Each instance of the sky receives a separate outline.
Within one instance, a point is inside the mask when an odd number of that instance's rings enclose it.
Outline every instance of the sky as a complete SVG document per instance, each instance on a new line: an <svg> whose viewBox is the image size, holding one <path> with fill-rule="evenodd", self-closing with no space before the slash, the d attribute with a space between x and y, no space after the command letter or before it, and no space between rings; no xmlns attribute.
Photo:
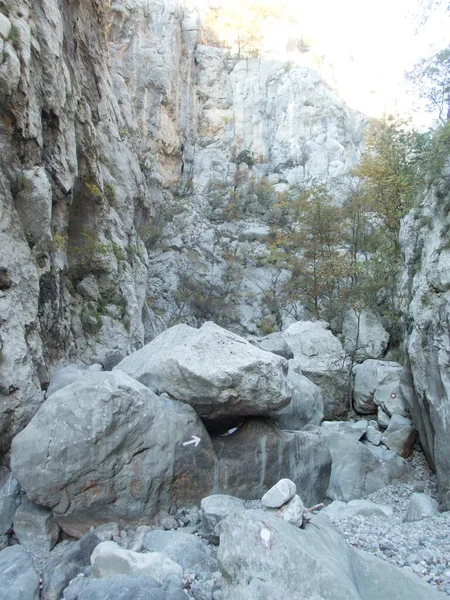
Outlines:
<svg viewBox="0 0 450 600"><path fill-rule="evenodd" d="M324 68L323 74L351 106L371 116L380 116L384 112L410 112L412 96L405 88L403 75L422 57L432 54L450 43L450 11L446 12L448 0L442 0L441 10L436 11L423 27L418 28L421 11L420 5L422 0L285 0L289 10L295 17L296 22L291 25L291 31L306 35L313 39L314 51L325 55L327 64L332 63L332 68ZM277 27L272 25L268 28L271 36L266 42L265 51L271 50L273 55L279 52L281 61L293 58L282 54L286 43L286 32L281 25ZM192 0L197 4L219 4L221 0ZM428 120L421 112L416 119L419 125L426 125ZM227 0L225 4L240 6L243 0ZM273 5L280 4L274 0Z"/></svg>

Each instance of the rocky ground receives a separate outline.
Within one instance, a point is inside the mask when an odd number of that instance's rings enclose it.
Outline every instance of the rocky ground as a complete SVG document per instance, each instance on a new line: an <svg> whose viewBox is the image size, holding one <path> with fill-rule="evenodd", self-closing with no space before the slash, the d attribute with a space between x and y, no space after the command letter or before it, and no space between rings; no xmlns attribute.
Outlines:
<svg viewBox="0 0 450 600"><path fill-rule="evenodd" d="M436 476L430 472L423 453L416 449L409 460L414 468L414 482L387 486L366 497L369 501L389 506L393 509L393 514L390 518L376 515L367 516L357 515L353 517L340 518L329 515L331 520L352 546L370 552L391 563L413 573L450 595L450 511L444 512L436 516L413 522L404 522L411 494L415 492L423 492L439 501Z"/></svg>

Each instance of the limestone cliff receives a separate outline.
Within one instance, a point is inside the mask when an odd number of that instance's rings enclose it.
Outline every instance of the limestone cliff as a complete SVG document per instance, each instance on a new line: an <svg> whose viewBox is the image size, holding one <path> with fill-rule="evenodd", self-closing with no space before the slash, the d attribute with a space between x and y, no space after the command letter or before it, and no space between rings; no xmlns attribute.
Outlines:
<svg viewBox="0 0 450 600"><path fill-rule="evenodd" d="M406 324L405 363L402 390L410 408L415 423L419 430L421 442L430 464L435 468L438 476L442 503L447 511L450 507L450 454L449 439L450 411L450 343L449 339L450 289L450 250L449 245L450 209L450 199L447 170L443 175L441 181L431 186L420 205L409 213L402 222L401 241L405 264L403 283Z"/></svg>
<svg viewBox="0 0 450 600"><path fill-rule="evenodd" d="M0 455L7 451L11 439L35 413L55 364L70 361L103 361L107 350L114 349L127 354L177 318L189 316L174 300L181 273L189 266L206 276L222 278L226 264L222 254L235 255L245 271L239 298L243 299L236 318L248 329L256 314L251 297L269 277L256 260L263 251L267 225L254 185L268 182L277 192L304 181L326 180L345 173L358 157L366 118L348 109L317 72L305 65L265 58L235 60L224 50L199 44L197 13L169 0L122 0L110 4L99 0L1 0L0 5L0 145L2 153L0 199ZM226 215L233 193L245 189L246 207L230 221Z"/></svg>

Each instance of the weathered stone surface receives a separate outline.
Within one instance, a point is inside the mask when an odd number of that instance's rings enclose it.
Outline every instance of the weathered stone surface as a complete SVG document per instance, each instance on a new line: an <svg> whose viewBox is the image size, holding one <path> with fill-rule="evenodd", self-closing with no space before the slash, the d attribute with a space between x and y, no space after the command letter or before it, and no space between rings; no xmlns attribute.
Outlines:
<svg viewBox="0 0 450 600"><path fill-rule="evenodd" d="M324 514L331 519L337 519L350 518L357 515L368 516L380 516L388 518L393 515L393 511L392 507L375 503L364 499L356 499L348 502L348 503L336 500L321 510L321 514Z"/></svg>
<svg viewBox="0 0 450 600"><path fill-rule="evenodd" d="M280 519L259 511L248 511L232 515L223 522L218 558L223 577L223 600L270 600L278 598L327 600L331 598L351 600L372 600L376 598L394 598L398 600L435 600L443 596L432 587L416 577L370 554L354 549L339 535L326 518L317 515L304 529L296 528Z"/></svg>
<svg viewBox="0 0 450 600"><path fill-rule="evenodd" d="M204 537L213 543L219 544L219 532L216 528L221 521L231 513L244 509L244 500L229 495L219 494L214 494L202 499L200 506L200 512L201 532Z"/></svg>
<svg viewBox="0 0 450 600"><path fill-rule="evenodd" d="M389 340L389 335L382 325L381 318L371 310L365 309L361 312L354 310L348 310L345 315L342 327L342 333L344 337L343 347L359 361L371 358L376 359L382 358L387 348Z"/></svg>
<svg viewBox="0 0 450 600"><path fill-rule="evenodd" d="M28 243L34 247L36 245L45 247L45 243L50 242L52 238L51 227L52 200L52 189L45 170L42 166L37 168L23 171L18 180L18 191L15 197L15 203L19 218L27 239Z"/></svg>
<svg viewBox="0 0 450 600"><path fill-rule="evenodd" d="M296 494L292 499L279 508L265 508L265 510L276 515L276 516L297 527L301 527L303 523L303 518L305 510L305 507L300 497Z"/></svg>
<svg viewBox="0 0 450 600"><path fill-rule="evenodd" d="M93 567L93 575L98 578L108 577L121 574L132 574L149 576L161 583L168 575L176 575L182 578L183 570L181 566L160 552L140 553L134 552L120 547L116 542L110 541L105 541L96 546L91 556L91 563Z"/></svg>
<svg viewBox="0 0 450 600"><path fill-rule="evenodd" d="M20 503L20 495L19 497L20 488L18 483L14 478L9 470L5 467L0 467L0 535L7 533L12 527L14 514Z"/></svg>
<svg viewBox="0 0 450 600"><path fill-rule="evenodd" d="M294 482L286 478L279 481L264 494L261 500L263 505L268 508L279 508L293 498L296 493L296 486Z"/></svg>
<svg viewBox="0 0 450 600"><path fill-rule="evenodd" d="M401 392L410 410L413 422L418 429L421 443L431 467L436 470L442 506L446 510L450 509L450 445L449 441L450 413L450 383L448 375L450 367L449 315L450 287L449 281L448 214L449 191L446 185L450 171L446 168L440 178L421 201L420 207L413 210L403 219L400 234L400 242L404 259L404 268L402 284L404 300L403 309L407 317L407 328L404 369L401 382ZM424 219L430 226L422 226Z"/></svg>
<svg viewBox="0 0 450 600"><path fill-rule="evenodd" d="M54 375L51 379L46 394L46 398L48 398L54 393L67 386L71 384L84 374L86 369L79 365L72 364L62 367L56 371Z"/></svg>
<svg viewBox="0 0 450 600"><path fill-rule="evenodd" d="M134 575L117 575L101 579L76 578L64 593L64 600L177 600L185 600L186 596L179 581L174 581L169 578L162 584L158 582L152 577L133 574Z"/></svg>
<svg viewBox="0 0 450 600"><path fill-rule="evenodd" d="M406 461L393 452L371 444L367 446L342 433L333 433L321 428L324 437L324 441L329 447L332 459L332 466L330 482L327 492L327 497L336 500L348 501L360 498L392 483L408 481L412 475L411 467Z"/></svg>
<svg viewBox="0 0 450 600"><path fill-rule="evenodd" d="M321 425L321 430L327 434L338 433L346 436L358 442L366 434L368 427L368 422L364 419L357 421L352 420L344 421L323 421Z"/></svg>
<svg viewBox="0 0 450 600"><path fill-rule="evenodd" d="M110 521L133 523L145 521L167 505L196 503L212 490L215 458L209 436L192 408L184 404L154 395L149 389L120 371L99 373L86 373L75 382L50 396L28 426L14 439L11 463L13 472L30 498L51 509L64 530L73 535L79 536L93 526ZM182 445L195 434L202 440L197 447Z"/></svg>
<svg viewBox="0 0 450 600"><path fill-rule="evenodd" d="M397 363L389 361L385 361L369 359L353 367L354 382L353 389L353 405L356 411L362 414L370 414L376 412L377 408L373 401L374 395L378 387L383 384L392 384L394 390L397 388L402 369L401 365Z"/></svg>
<svg viewBox="0 0 450 600"><path fill-rule="evenodd" d="M377 446L381 443L382 435L382 434L379 430L374 427L369 425L365 434L365 439L369 442Z"/></svg>
<svg viewBox="0 0 450 600"><path fill-rule="evenodd" d="M54 547L59 537L60 529L55 520L50 510L41 506L36 505L24 498L21 504L15 513L13 527L16 535L20 543L27 550L31 552L49 551Z"/></svg>
<svg viewBox="0 0 450 600"><path fill-rule="evenodd" d="M409 502L404 520L406 522L412 522L435 516L439 514L439 504L432 498L423 493L413 493Z"/></svg>
<svg viewBox="0 0 450 600"><path fill-rule="evenodd" d="M382 409L389 417L397 414L405 417L409 416L409 411L403 398L399 391L399 386L400 380L396 382L389 383L378 386L374 394L373 399L374 404Z"/></svg>
<svg viewBox="0 0 450 600"><path fill-rule="evenodd" d="M5 548L0 553L0 597L5 600L39 600L39 577L35 570L32 558L25 549L18 545Z"/></svg>
<svg viewBox="0 0 450 600"><path fill-rule="evenodd" d="M319 386L322 390L324 405L324 416L329 419L341 416L348 410L348 402L347 398L348 388L346 381L348 370L345 358L345 353L340 342L331 332L324 322L298 321L283 332L283 337L293 351L295 359L302 373Z"/></svg>
<svg viewBox="0 0 450 600"><path fill-rule="evenodd" d="M275 332L262 338L259 338L255 340L252 340L252 343L261 349L278 355L283 357L287 359L292 359L294 355L291 349L284 338L281 332Z"/></svg>
<svg viewBox="0 0 450 600"><path fill-rule="evenodd" d="M285 407L277 411L273 412L270 416L281 429L292 430L300 430L308 424L319 425L323 419L324 413L324 409L323 396L320 387L305 376L301 374L300 368L294 359L289 362L289 369L287 377L288 382L291 388L291 402Z"/></svg>
<svg viewBox="0 0 450 600"><path fill-rule="evenodd" d="M283 358L256 348L244 339L208 321L198 331L183 324L171 328L137 352L121 361L114 369L123 371L159 393L164 392L178 400L192 405L201 417L211 419L222 417L249 415L265 415L289 403L291 393L286 380L287 361Z"/></svg>
<svg viewBox="0 0 450 600"><path fill-rule="evenodd" d="M186 571L190 573L196 573L197 577L204 579L212 575L217 569L217 563L215 559L208 550L208 546L204 543L200 537L180 531L161 531L155 530L147 533L144 538L143 543L143 547L150 552L158 552L168 557L173 561L178 564Z"/></svg>
<svg viewBox="0 0 450 600"><path fill-rule="evenodd" d="M417 437L417 431L410 420L395 413L391 418L388 427L382 437L382 442L390 449L394 451L403 458L407 458L412 452L413 447Z"/></svg>
<svg viewBox="0 0 450 600"><path fill-rule="evenodd" d="M49 560L42 575L43 583L41 594L42 600L58 600L62 597L63 592L72 580L80 574L89 575L91 568L90 557L95 548L102 540L93 532L89 532L84 535L61 556L59 554Z"/></svg>
<svg viewBox="0 0 450 600"><path fill-rule="evenodd" d="M307 506L311 506L322 500L329 483L331 458L328 448L319 434L307 432L291 432L281 431L271 422L261 419L249 419L230 436L214 438L213 441L218 460L218 474L216 475L221 493L228 494L247 499L261 498L264 492L282 478L290 478L296 485L297 491Z"/></svg>

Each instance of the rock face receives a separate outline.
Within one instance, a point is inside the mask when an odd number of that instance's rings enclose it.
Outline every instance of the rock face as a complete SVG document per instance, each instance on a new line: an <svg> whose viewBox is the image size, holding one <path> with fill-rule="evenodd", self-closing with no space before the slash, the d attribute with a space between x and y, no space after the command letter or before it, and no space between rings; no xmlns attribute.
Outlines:
<svg viewBox="0 0 450 600"><path fill-rule="evenodd" d="M327 491L327 497L347 502L353 499L358 499L392 483L408 481L411 476L411 466L394 452L370 444L366 445L343 433L335 433L321 427L326 443L330 449L332 460L332 467L329 487Z"/></svg>
<svg viewBox="0 0 450 600"><path fill-rule="evenodd" d="M33 560L26 550L19 545L8 547L0 552L0 592L2 597L9 600L39 600L39 577L34 568Z"/></svg>
<svg viewBox="0 0 450 600"><path fill-rule="evenodd" d="M30 499L50 508L64 530L78 536L94 525L107 521L143 522L158 512L159 508L176 504L180 497L185 502L197 502L212 490L215 459L211 442L202 424L191 407L155 395L146 387L120 371L103 373L88 373L75 382L50 396L28 426L14 439L11 462L13 471ZM198 446L182 446L194 434L203 440Z"/></svg>
<svg viewBox="0 0 450 600"><path fill-rule="evenodd" d="M0 31L0 102L2 107L0 139L2 150L0 205L2 214L0 281L0 382L0 454L8 453L12 437L30 421L43 399L43 393L56 365L72 362L105 362L109 350L126 355L152 339L169 324L184 318L197 325L208 317L197 310L205 294L180 299L180 276L198 273L213 289L229 271L226 257L236 256L247 277L229 311L215 311L239 328L256 329L255 320L261 317L259 285L270 286L271 272L256 266L258 256L264 256L268 225L252 185L268 182L281 192L288 185L315 180L323 181L346 172L357 160L367 119L349 109L312 66L265 58L231 59L225 49L201 45L196 13L172 0L72 3L63 8L58 0L47 0L44 8L25 0L10 0L4 6ZM227 223L226 213L236 187L245 199L237 219ZM255 156L254 164L239 163L238 157ZM257 301L247 298L256 292Z"/></svg>
<svg viewBox="0 0 450 600"><path fill-rule="evenodd" d="M217 454L220 486L221 493L229 494L242 498L250 499L261 498L264 493L282 478L290 478L295 484L298 492L306 506L311 506L321 501L328 486L330 474L331 462L330 454L320 435L314 433L281 431L273 424L262 419L248 419L233 435L214 438L214 446Z"/></svg>
<svg viewBox="0 0 450 600"><path fill-rule="evenodd" d="M369 359L353 367L354 382L353 391L353 404L356 411L362 414L370 414L376 412L377 408L377 404L375 404L374 397L378 389L382 386L390 386L389 397L391 393L397 396L399 382L402 370L401 364L390 361L382 361L373 359ZM383 391L379 396L379 404L381 404L385 398L388 388L383 387Z"/></svg>
<svg viewBox="0 0 450 600"><path fill-rule="evenodd" d="M289 369L287 379L291 389L291 402L285 407L272 413L270 416L281 429L292 430L302 430L307 424L320 425L324 415L324 407L322 391L319 386L302 374L297 362L294 359L289 362Z"/></svg>
<svg viewBox="0 0 450 600"><path fill-rule="evenodd" d="M271 600L280 596L294 600L341 598L351 600L370 600L381 597L405 600L412 598L419 600L441 599L441 594L415 576L389 564L370 554L353 549L336 531L325 517L314 517L304 530L294 527L280 519L259 511L248 511L229 516L223 523L218 558L223 575L223 600L233 600L237 598L244 600Z"/></svg>
<svg viewBox="0 0 450 600"><path fill-rule="evenodd" d="M375 359L382 358L387 348L389 340L389 335L382 325L380 317L369 309L365 309L360 313L354 310L349 310L345 315L342 327L342 331L344 338L344 348L359 361L370 358Z"/></svg>
<svg viewBox="0 0 450 600"><path fill-rule="evenodd" d="M293 352L295 360L301 372L321 388L324 402L324 416L331 419L344 415L348 410L348 384L346 380L349 375L345 358L345 353L339 340L327 329L327 325L323 322L300 321L293 324L283 332L283 337Z"/></svg>
<svg viewBox="0 0 450 600"><path fill-rule="evenodd" d="M442 181L433 187L417 209L413 209L403 220L400 239L405 261L405 269L403 277L404 310L407 315L407 332L405 348L405 366L402 376L401 391L411 413L412 419L419 432L420 440L430 464L437 472L443 509L450 509L450 450L448 433L450 425L450 384L448 375L450 363L450 345L448 336L450 288L450 251L448 247L448 219L449 191L446 185L448 170L443 175Z"/></svg>
<svg viewBox="0 0 450 600"><path fill-rule="evenodd" d="M199 330L183 325L178 325L166 331L140 350L121 361L114 369L123 371L159 393L165 392L175 399L192 405L201 417L211 419L250 415L267 415L273 410L290 403L290 389L286 380L287 362L284 358L258 349L244 339L208 321Z"/></svg>

